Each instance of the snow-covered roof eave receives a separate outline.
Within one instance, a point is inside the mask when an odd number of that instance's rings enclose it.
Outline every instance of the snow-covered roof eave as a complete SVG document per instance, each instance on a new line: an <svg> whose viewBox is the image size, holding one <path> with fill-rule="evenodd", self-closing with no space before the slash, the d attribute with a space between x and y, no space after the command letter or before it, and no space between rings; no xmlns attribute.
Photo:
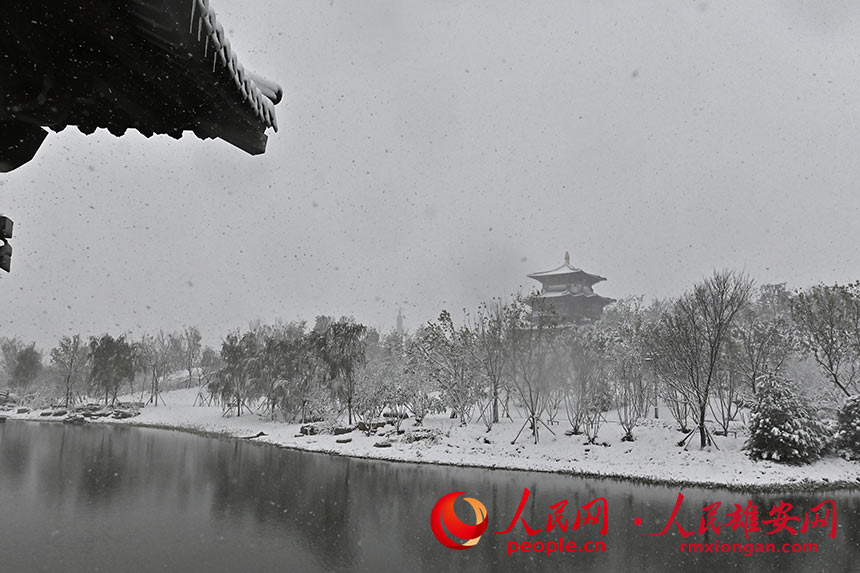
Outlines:
<svg viewBox="0 0 860 573"><path fill-rule="evenodd" d="M202 49L202 58L211 58L214 73L218 63L226 71L243 100L261 123L277 132L278 128L274 107L281 101L283 94L282 88L277 84L245 70L231 46L222 25L217 21L215 13L208 0L191 0L191 34L196 30L198 49Z"/></svg>
<svg viewBox="0 0 860 573"><path fill-rule="evenodd" d="M203 138L220 138L253 155L265 153L268 129L279 130L274 107L284 97L279 85L249 72L242 66L208 0L82 0L72 3L56 3L53 10L45 11L40 3L12 0L0 12L0 76L6 77L0 113L0 171L11 171L31 160L46 137L45 127L57 132L74 125L85 135L103 128L118 137L133 128L146 137L162 133L178 139L188 130Z"/></svg>
<svg viewBox="0 0 860 573"><path fill-rule="evenodd" d="M541 281L542 278L563 276L570 275L581 275L587 278L591 284L606 280L606 278L601 276L588 273L578 268L572 266L568 263L564 263L560 267L550 270L528 274L527 277L536 280Z"/></svg>

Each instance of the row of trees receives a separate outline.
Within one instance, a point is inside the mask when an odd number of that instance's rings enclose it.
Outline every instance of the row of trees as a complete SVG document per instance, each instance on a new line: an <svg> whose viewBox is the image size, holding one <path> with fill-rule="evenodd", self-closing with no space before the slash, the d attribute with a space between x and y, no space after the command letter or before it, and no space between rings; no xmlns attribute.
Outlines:
<svg viewBox="0 0 860 573"><path fill-rule="evenodd" d="M298 415L302 421L326 415L330 401L338 401L346 412L350 424L354 420L356 381L359 370L365 363L369 333L368 328L346 317L336 321L326 317L319 317L313 329L307 330L304 322L294 322L275 326L256 325L244 333L230 333L223 342L220 355L223 364L216 377L209 385L209 389L226 407L235 408L237 416L261 400L274 418L279 411L293 420Z"/></svg>
<svg viewBox="0 0 860 573"><path fill-rule="evenodd" d="M42 354L33 343L28 345L16 338L0 338L0 350L2 357L0 377L10 389L21 395L49 393L51 398L68 406L84 396L102 395L106 402L115 402L118 394L125 385L130 392L135 392L137 381L142 395L148 388L150 400L157 403L161 385L168 375L178 370L186 370L188 386L194 381L200 382L206 373L219 368L220 357L213 349L201 347L201 336L197 327L188 327L179 332L145 335L135 341L124 335L114 337L109 334L85 338L78 334L63 337L49 353L49 363L45 366Z"/></svg>
<svg viewBox="0 0 860 573"><path fill-rule="evenodd" d="M786 315L771 308L774 319L763 319L763 310L786 295L784 287L761 288L760 302L750 306L751 281L733 272L716 273L678 300L658 302L644 308L640 299L626 299L608 308L600 321L575 325L560 324L548 313L533 314L525 299L484 304L458 326L447 311L411 335L381 334L345 318L338 321L322 318L308 331L302 323L258 327L228 335L220 352L224 365L211 388L225 406L239 413L262 401L271 415L304 421L343 413L351 424L356 415L365 420L377 417L387 409L398 418L410 412L419 422L427 413L448 409L462 426L477 419L488 429L515 409L537 443L542 429L554 433L560 417L566 417L572 434L583 434L594 443L608 408L615 407L627 440L651 404L666 403L684 432L692 419L704 445L712 440L704 421L709 412L719 412L724 432L738 411L741 396L754 394L757 378L777 373L791 348ZM749 392L741 392L741 381L748 380Z"/></svg>
<svg viewBox="0 0 860 573"><path fill-rule="evenodd" d="M678 298L645 305L635 297L608 307L599 321L574 325L560 324L544 313L534 314L523 299L485 305L458 326L446 311L404 342L402 363L393 365L397 376L376 377L369 395L395 410L401 408L395 401L416 393L401 391L418 382L465 424L477 417L489 428L513 407L518 410L536 442L542 428L551 432L560 417L566 417L572 434L584 433L590 443L595 441L606 410L615 408L626 439L633 439L633 430L650 408L664 403L688 439L697 433L701 448L713 443L713 435L706 420L714 420L718 434L727 434L733 421L758 400L762 382L777 379L796 379L793 386L813 397L806 402L824 409L835 409L849 396L857 394L860 371L860 285L821 285L793 294L783 285L765 285L757 289L742 272L716 272ZM393 370L390 353L376 355L388 361L380 370Z"/></svg>
<svg viewBox="0 0 860 573"><path fill-rule="evenodd" d="M713 442L713 431L727 434L733 421L757 400L765 381L792 377L816 397L818 406L834 408L860 389L860 284L819 286L793 293L780 284L757 287L742 272L718 271L678 297L645 305L640 298L624 299L607 308L599 321L563 325L548 312L533 313L526 298L485 303L458 324L447 311L410 334L380 333L349 318L318 317L312 328L301 322L272 325L259 324L227 335L218 352L202 346L197 328L130 341L127 336L66 337L50 352L52 377L60 379L66 404L84 390L113 401L125 383L133 390L137 380L148 380L150 400L158 404L160 388L169 372L186 370L188 383L207 383L208 392L229 412L241 413L262 409L272 417L303 421L344 417L348 423L373 420L386 412L398 419L411 414L419 424L427 414L446 410L463 425L477 420L489 430L504 417L523 420L517 439L527 430L536 443L542 431L556 432L562 418L569 424L568 433L583 434L594 444L608 409L615 409L626 440L634 440L634 429L653 406L655 417L663 404L689 439L698 434L702 448ZM36 347L14 339L1 339L5 377L13 388L25 390L38 378L42 359Z"/></svg>

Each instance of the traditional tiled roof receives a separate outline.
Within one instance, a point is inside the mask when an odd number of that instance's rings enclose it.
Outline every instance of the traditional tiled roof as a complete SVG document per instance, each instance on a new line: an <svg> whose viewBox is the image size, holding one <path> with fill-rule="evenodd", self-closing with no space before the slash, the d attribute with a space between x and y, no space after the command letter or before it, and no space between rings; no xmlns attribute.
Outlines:
<svg viewBox="0 0 860 573"><path fill-rule="evenodd" d="M601 296L593 292L574 292L569 289L566 289L561 291L547 291L534 295L534 298L545 299L555 299L567 297L575 298L597 299L595 300L605 301L605 305L615 301L615 299Z"/></svg>
<svg viewBox="0 0 860 573"><path fill-rule="evenodd" d="M274 107L282 98L281 87L244 70L208 0L81 0L66 3L53 0L9 0L0 13L0 109L0 170L10 170L30 159L44 137L40 126L58 131L73 124L86 134L103 127L119 137L128 129L136 129L146 136L163 133L179 138L184 131L192 131L201 138L221 138L252 154L265 152L268 128L278 130Z"/></svg>
<svg viewBox="0 0 860 573"><path fill-rule="evenodd" d="M571 265L569 261L569 254L565 252L565 262L560 266L551 270L533 273L526 276L539 281L543 283L550 279L556 282L564 277L569 276L572 282L581 283L592 285L598 282L606 280L604 277L586 272L578 268Z"/></svg>

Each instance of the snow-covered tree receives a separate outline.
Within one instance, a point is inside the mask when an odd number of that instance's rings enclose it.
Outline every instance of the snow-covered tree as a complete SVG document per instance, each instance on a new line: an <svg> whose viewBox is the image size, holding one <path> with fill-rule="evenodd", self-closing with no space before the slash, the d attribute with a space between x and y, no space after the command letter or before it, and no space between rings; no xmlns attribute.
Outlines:
<svg viewBox="0 0 860 573"><path fill-rule="evenodd" d="M836 436L836 445L851 459L860 460L860 395L855 395L847 399L839 411L838 416L838 430Z"/></svg>
<svg viewBox="0 0 860 573"><path fill-rule="evenodd" d="M235 407L237 416L241 415L244 408L251 412L249 404L255 401L263 395L259 385L255 384L254 372L260 349L258 337L251 331L241 336L238 332L230 333L222 343L220 355L223 361L223 365L214 380L209 385L210 392L219 399L226 412Z"/></svg>
<svg viewBox="0 0 860 573"><path fill-rule="evenodd" d="M368 435L372 432L372 422L378 419L389 404L392 398L396 375L392 363L384 360L374 360L361 369L356 377L356 385L353 402L354 413L365 422Z"/></svg>
<svg viewBox="0 0 860 573"><path fill-rule="evenodd" d="M322 360L328 370L328 379L332 386L332 392L340 398L341 403L345 403L348 415L348 421L352 425L353 417L353 403L356 386L356 376L360 369L365 363L368 332L368 328L364 325L356 322L352 317L345 317L333 322L328 320L321 322L319 316L314 331L323 334L316 339L320 344L317 349ZM324 322L326 325L324 330L318 329Z"/></svg>
<svg viewBox="0 0 860 573"><path fill-rule="evenodd" d="M0 368L0 374L3 374L0 378L0 383L9 384L13 377L17 362L18 354L25 346L21 339L14 337L0 337L0 362L2 362L2 368Z"/></svg>
<svg viewBox="0 0 860 573"><path fill-rule="evenodd" d="M426 414L445 411L440 399L431 396L426 380L422 380L412 372L407 349L407 337L403 334L395 331L381 336L373 346L375 351L371 353L365 370L371 375L372 382L370 389L375 390L394 419L396 429L399 431L404 418L408 417L408 412L412 411L418 425Z"/></svg>
<svg viewBox="0 0 860 573"><path fill-rule="evenodd" d="M752 459L767 459L780 462L799 464L809 463L819 458L824 447L825 429L799 396L795 385L788 381L777 377L771 377L759 384L756 403L752 409L750 417L750 435L744 447Z"/></svg>
<svg viewBox="0 0 860 573"><path fill-rule="evenodd" d="M324 335L314 329L292 343L292 359L289 392L286 399L281 407L299 413L302 423L321 416L323 412L330 408L331 403L322 398L327 395L323 390L323 382L326 370L318 351L321 344L317 339Z"/></svg>
<svg viewBox="0 0 860 573"><path fill-rule="evenodd" d="M413 365L416 359L425 362L420 369L441 392L441 396L459 418L461 425L465 425L470 421L473 408L478 399L478 395L485 387L484 369L479 352L479 341L474 331L465 325L457 327L448 311L443 310L436 322L430 322L419 330L410 348Z"/></svg>
<svg viewBox="0 0 860 573"><path fill-rule="evenodd" d="M134 351L132 345L127 342L124 335L114 338L107 333L99 337L91 337L89 343L89 358L91 366L90 379L96 391L105 393L105 404L116 402L118 392L124 382L132 380L134 373Z"/></svg>
<svg viewBox="0 0 860 573"><path fill-rule="evenodd" d="M10 382L10 385L20 391L26 390L34 382L41 372L43 367L42 362L42 356L41 352L37 350L34 343L22 348L18 353L15 361L15 365Z"/></svg>

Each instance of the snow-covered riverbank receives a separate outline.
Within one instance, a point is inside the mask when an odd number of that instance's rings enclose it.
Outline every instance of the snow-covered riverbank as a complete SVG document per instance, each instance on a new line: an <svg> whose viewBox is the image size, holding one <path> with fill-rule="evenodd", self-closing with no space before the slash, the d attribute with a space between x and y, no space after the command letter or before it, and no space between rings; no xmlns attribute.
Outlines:
<svg viewBox="0 0 860 573"><path fill-rule="evenodd" d="M458 426L458 421L439 415L425 420L423 426L441 432L434 440L407 441L415 423L409 418L401 424L405 434L397 435L390 425L376 431L382 435L369 436L357 430L346 434L300 435L300 425L272 421L258 415L222 416L221 408L193 406L198 389L164 392L165 405L144 407L139 416L123 420L102 418L90 423L108 423L167 428L219 436L243 438L265 433L252 441L301 450L384 460L566 473L673 484L724 487L741 490L775 490L860 488L860 464L831 456L807 466L788 466L767 461L752 462L742 450L744 435L717 438L718 449L701 450L695 444L683 449L676 444L682 437L668 420L649 419L634 430L635 442L621 442L622 431L612 418L601 428L598 441L609 445L585 445L584 436L564 436L565 422L553 427L556 436L541 427L540 444L535 445L526 429L515 444L511 444L522 424L522 420L503 420L488 433L482 424L473 423L464 428ZM11 419L47 420L36 412L25 414L4 414ZM390 443L390 447L376 447L381 441Z"/></svg>

